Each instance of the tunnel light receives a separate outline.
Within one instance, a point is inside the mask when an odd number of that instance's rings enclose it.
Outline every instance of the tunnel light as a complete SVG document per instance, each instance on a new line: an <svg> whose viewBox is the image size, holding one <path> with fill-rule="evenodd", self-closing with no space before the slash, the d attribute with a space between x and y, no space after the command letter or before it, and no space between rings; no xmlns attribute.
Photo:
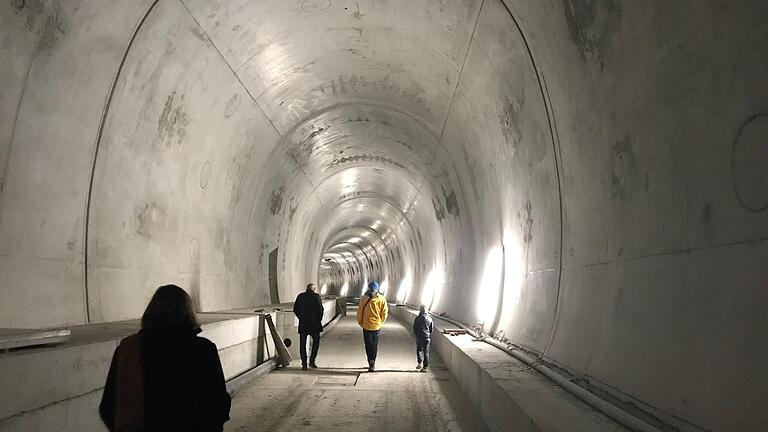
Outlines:
<svg viewBox="0 0 768 432"><path fill-rule="evenodd" d="M328 283L322 285L320 292L321 295L325 295L327 292L327 284Z"/></svg>
<svg viewBox="0 0 768 432"><path fill-rule="evenodd" d="M397 296L397 301L400 303L404 303L407 298L412 286L412 277L409 271L402 280L398 289Z"/></svg>
<svg viewBox="0 0 768 432"><path fill-rule="evenodd" d="M367 288L368 282L366 277L363 282L362 287L361 294L359 295L363 296L367 290Z"/></svg>
<svg viewBox="0 0 768 432"><path fill-rule="evenodd" d="M476 312L479 321L488 324L492 323L496 317L498 310L500 293L503 275L504 253L502 247L496 246L489 250L487 255L484 269L479 289Z"/></svg>
<svg viewBox="0 0 768 432"><path fill-rule="evenodd" d="M421 304L426 305L430 310L433 306L436 295L436 292L438 296L442 292L444 281L444 273L442 268L436 266L431 270L426 279L422 289Z"/></svg>
<svg viewBox="0 0 768 432"><path fill-rule="evenodd" d="M349 188L354 187L357 183L357 176L354 170L346 169L340 172L341 178L341 184L342 188Z"/></svg>
<svg viewBox="0 0 768 432"><path fill-rule="evenodd" d="M340 293L340 294L342 297L347 295L349 287L349 283L347 282L345 282L342 287Z"/></svg>

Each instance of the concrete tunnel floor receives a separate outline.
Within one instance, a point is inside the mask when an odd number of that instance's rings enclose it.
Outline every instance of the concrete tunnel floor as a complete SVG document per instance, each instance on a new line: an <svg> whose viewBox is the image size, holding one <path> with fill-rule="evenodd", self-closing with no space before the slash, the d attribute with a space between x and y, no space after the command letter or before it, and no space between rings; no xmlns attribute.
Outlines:
<svg viewBox="0 0 768 432"><path fill-rule="evenodd" d="M225 431L315 431L444 431L463 432L488 431L475 409L437 354L431 354L429 372L421 373L416 371L415 340L407 326L391 317L382 328L375 373L368 372L361 330L356 321L354 308L350 308L347 315L321 339L317 364L319 368L302 372L300 359L294 359L289 367L277 370L246 385L234 395L230 414L231 420L225 424Z"/></svg>

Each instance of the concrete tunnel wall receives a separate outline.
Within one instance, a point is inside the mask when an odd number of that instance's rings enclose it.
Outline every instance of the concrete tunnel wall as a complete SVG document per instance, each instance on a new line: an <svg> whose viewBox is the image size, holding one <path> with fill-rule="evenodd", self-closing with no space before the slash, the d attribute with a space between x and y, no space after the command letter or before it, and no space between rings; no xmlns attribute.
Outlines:
<svg viewBox="0 0 768 432"><path fill-rule="evenodd" d="M755 431L768 422L760 401L768 398L766 348L768 197L767 181L768 75L768 4L759 0L734 2L581 0L349 1L143 0L86 1L16 0L0 4L0 168L0 327L39 327L136 318L157 285L173 281L190 290L199 310L209 311L269 303L269 253L277 247L280 299L290 298L312 279L331 293L357 294L371 278L387 282L387 294L469 322L484 321L487 327L604 386L619 391L671 423L690 430Z"/></svg>

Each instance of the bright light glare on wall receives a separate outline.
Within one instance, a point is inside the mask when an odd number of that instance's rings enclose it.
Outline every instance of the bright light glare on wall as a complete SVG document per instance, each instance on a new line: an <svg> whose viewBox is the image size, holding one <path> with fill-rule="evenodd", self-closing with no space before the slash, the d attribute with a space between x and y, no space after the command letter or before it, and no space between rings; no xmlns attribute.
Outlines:
<svg viewBox="0 0 768 432"><path fill-rule="evenodd" d="M323 286L321 288L320 293L321 295L325 295L327 292L327 284L323 284Z"/></svg>
<svg viewBox="0 0 768 432"><path fill-rule="evenodd" d="M398 289L397 296L397 301L401 303L405 302L410 291L412 286L412 277L409 271L402 280Z"/></svg>
<svg viewBox="0 0 768 432"><path fill-rule="evenodd" d="M386 296L386 293L389 287L389 283L387 278L380 283L380 286L379 290L381 294Z"/></svg>
<svg viewBox="0 0 768 432"><path fill-rule="evenodd" d="M367 278L365 278L362 285L361 290L361 296L364 295L367 290L367 287L368 283Z"/></svg>
<svg viewBox="0 0 768 432"><path fill-rule="evenodd" d="M479 289L477 304L477 317L479 321L489 324L494 320L498 311L498 302L502 281L504 257L503 248L496 246L489 250L487 255L484 269Z"/></svg>
<svg viewBox="0 0 768 432"><path fill-rule="evenodd" d="M504 258L505 266L503 288L503 300L501 317L499 324L503 327L514 327L514 321L517 315L525 271L524 260L522 250L520 243L513 234L507 233L504 239Z"/></svg>
<svg viewBox="0 0 768 432"><path fill-rule="evenodd" d="M348 292L349 287L349 283L347 282L345 282L342 287L340 293L341 296L346 296Z"/></svg>
<svg viewBox="0 0 768 432"><path fill-rule="evenodd" d="M341 177L341 186L344 188L349 188L354 187L357 182L357 176L354 170L347 169L340 172Z"/></svg>
<svg viewBox="0 0 768 432"><path fill-rule="evenodd" d="M444 271L439 267L434 267L428 275L422 288L421 303L431 309L434 301L436 297L442 290L444 282Z"/></svg>

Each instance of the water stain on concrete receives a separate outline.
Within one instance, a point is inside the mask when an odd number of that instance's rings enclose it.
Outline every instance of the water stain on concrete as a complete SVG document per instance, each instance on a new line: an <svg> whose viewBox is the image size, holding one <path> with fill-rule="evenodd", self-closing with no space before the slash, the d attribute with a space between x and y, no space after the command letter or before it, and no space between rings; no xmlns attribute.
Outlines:
<svg viewBox="0 0 768 432"><path fill-rule="evenodd" d="M225 225L219 225L216 230L215 241L216 247L221 253L224 265L227 270L232 271L236 271L236 258L232 252L230 231Z"/></svg>
<svg viewBox="0 0 768 432"><path fill-rule="evenodd" d="M566 21L573 41L578 48L581 59L585 61L594 59L601 63L606 55L607 46L610 40L618 31L621 25L622 9L620 0L562 0Z"/></svg>
<svg viewBox="0 0 768 432"><path fill-rule="evenodd" d="M24 19L24 24L27 30L34 32L37 28L38 22L42 17L45 12L45 6L43 0L12 0L11 4L14 9L14 13L19 17Z"/></svg>
<svg viewBox="0 0 768 432"><path fill-rule="evenodd" d="M207 43L208 42L208 38L202 30L198 26L194 25L190 27L190 32L197 38L203 42Z"/></svg>
<svg viewBox="0 0 768 432"><path fill-rule="evenodd" d="M445 210L439 197L433 197L432 199L432 203L434 208L436 219L439 221L441 221L445 218L446 214Z"/></svg>
<svg viewBox="0 0 768 432"><path fill-rule="evenodd" d="M499 117L502 132L508 145L511 147L513 157L517 154L520 145L522 141L522 128L521 115L524 105L524 98L511 100L505 96L503 110Z"/></svg>
<svg viewBox="0 0 768 432"><path fill-rule="evenodd" d="M410 150L413 150L412 146L408 143L406 141L400 140L396 140L394 141L401 145L405 147ZM384 123L383 121L382 123Z"/></svg>
<svg viewBox="0 0 768 432"><path fill-rule="evenodd" d="M142 206L135 207L134 211L135 217L135 233L145 239L150 240L166 230L167 222L167 211L161 205L154 201L146 203Z"/></svg>
<svg viewBox="0 0 768 432"><path fill-rule="evenodd" d="M632 146L632 141L630 135L626 135L613 145L610 157L609 189L611 198L614 199L624 200L628 193L630 193L632 183L637 176L638 167Z"/></svg>
<svg viewBox="0 0 768 432"><path fill-rule="evenodd" d="M175 90L167 97L163 111L158 121L158 137L170 148L175 138L176 144L181 145L187 134L186 129L191 122L191 118L183 108L184 94L177 98Z"/></svg>
<svg viewBox="0 0 768 432"><path fill-rule="evenodd" d="M305 12L318 12L326 9L331 6L331 0L305 0L301 2L300 9Z"/></svg>
<svg viewBox="0 0 768 432"><path fill-rule="evenodd" d="M460 216L460 210L457 199L455 191L451 190L450 192L446 192L445 188L441 185L442 192L446 205L446 209L450 215L456 216Z"/></svg>
<svg viewBox="0 0 768 432"><path fill-rule="evenodd" d="M353 12L352 16L359 20L363 18L365 15L365 14L361 12L359 1L356 1L356 8L355 12Z"/></svg>
<svg viewBox="0 0 768 432"><path fill-rule="evenodd" d="M312 140L321 134L321 133L325 131L327 129L324 127L315 127L314 125L310 125L310 132L307 137L308 140Z"/></svg>
<svg viewBox="0 0 768 432"><path fill-rule="evenodd" d="M473 193L476 200L481 200L483 196L483 189L479 185L477 170L475 167L476 164L473 157L470 154L467 149L468 145L462 145L461 148L463 155L467 165L469 178Z"/></svg>
<svg viewBox="0 0 768 432"><path fill-rule="evenodd" d="M364 155L355 155L343 157L336 159L330 162L327 166L329 169L337 166L343 164L354 162L379 162L396 166L405 170L406 168L401 164L389 158L384 156L374 155Z"/></svg>
<svg viewBox="0 0 768 432"><path fill-rule="evenodd" d="M239 106L242 97L238 94L234 94L228 101L225 107L225 118L231 117L236 111Z"/></svg>
<svg viewBox="0 0 768 432"><path fill-rule="evenodd" d="M282 209L283 194L285 190L285 186L280 186L279 188L271 192L270 205L270 214L275 215Z"/></svg>
<svg viewBox="0 0 768 432"><path fill-rule="evenodd" d="M524 243L529 245L533 242L534 236L534 221L532 213L532 204L530 200L526 200L525 206L522 213L519 209L517 215L518 220L522 231L523 231L523 239Z"/></svg>
<svg viewBox="0 0 768 432"><path fill-rule="evenodd" d="M56 44L67 31L68 27L65 14L61 12L60 6L56 4L51 11L40 30L40 34L38 42L39 49L43 52L49 52L54 48Z"/></svg>

